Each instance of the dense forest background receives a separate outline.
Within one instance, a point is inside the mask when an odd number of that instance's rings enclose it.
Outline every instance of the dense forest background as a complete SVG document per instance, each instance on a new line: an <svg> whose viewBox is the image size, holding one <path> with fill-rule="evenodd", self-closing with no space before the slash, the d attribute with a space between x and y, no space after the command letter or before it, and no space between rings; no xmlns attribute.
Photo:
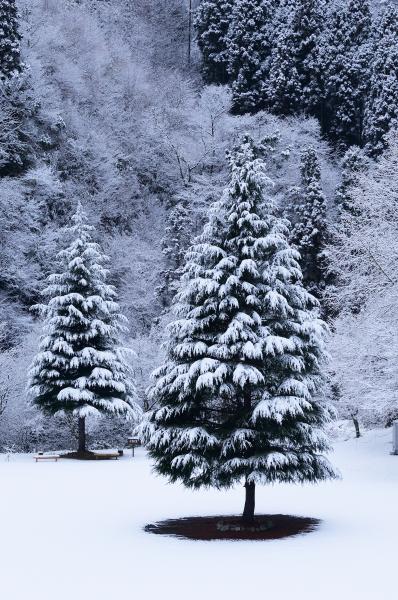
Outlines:
<svg viewBox="0 0 398 600"><path fill-rule="evenodd" d="M300 248L307 282L320 299L331 328L329 380L324 392L333 398L341 419L350 419L358 427L387 426L398 413L397 343L398 181L398 145L395 126L398 115L398 22L394 4L349 0L343 2L223 0L206 1L172 0L18 0L18 25L21 36L21 71L11 77L3 73L0 94L0 448L26 451L36 448L71 447L75 433L74 421L66 417L45 417L26 402L26 373L37 347L41 327L29 308L38 301L77 201L81 200L95 228L98 239L110 258L111 274L131 329L126 343L136 351L134 366L141 403L145 406L149 372L161 362L163 333L186 248L202 226L208 207L222 192L228 178L225 152L246 132L263 142L277 208L293 221L293 241ZM99 419L89 425L96 446L122 442L131 426L119 419Z"/></svg>

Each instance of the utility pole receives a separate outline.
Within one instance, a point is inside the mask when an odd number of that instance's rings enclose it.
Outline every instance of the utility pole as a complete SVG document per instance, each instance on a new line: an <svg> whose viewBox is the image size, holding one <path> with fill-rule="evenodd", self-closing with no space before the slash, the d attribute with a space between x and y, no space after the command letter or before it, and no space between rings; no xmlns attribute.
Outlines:
<svg viewBox="0 0 398 600"><path fill-rule="evenodd" d="M191 53L192 33L192 0L189 0L189 4L188 25L188 67L190 67L191 63Z"/></svg>

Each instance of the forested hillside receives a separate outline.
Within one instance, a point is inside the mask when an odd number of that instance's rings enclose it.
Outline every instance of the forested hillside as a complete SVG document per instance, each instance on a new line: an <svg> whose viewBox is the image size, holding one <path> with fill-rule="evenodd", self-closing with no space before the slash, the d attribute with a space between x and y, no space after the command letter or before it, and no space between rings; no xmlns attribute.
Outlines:
<svg viewBox="0 0 398 600"><path fill-rule="evenodd" d="M398 414L395 347L398 239L397 203L398 187L396 123L398 116L398 13L394 4L371 5L365 0L207 0L192 2L185 0L29 0L11 0L0 0L0 16L10 28L4 28L0 48L0 447L26 451L38 447L71 447L76 430L69 416L45 416L26 400L27 370L36 352L42 325L30 307L39 301L79 201L83 204L98 241L109 258L110 282L116 286L122 312L129 321L124 343L136 352L132 361L140 404L146 408L149 373L162 361L164 330L187 250L205 222L210 205L220 197L230 174L226 154L246 133L260 142L277 214L292 221L291 243L300 251L304 285L318 298L331 330L329 376L322 393L332 397L340 417L354 419L361 428L389 424ZM131 426L121 416L91 421L89 432L98 446L124 439Z"/></svg>

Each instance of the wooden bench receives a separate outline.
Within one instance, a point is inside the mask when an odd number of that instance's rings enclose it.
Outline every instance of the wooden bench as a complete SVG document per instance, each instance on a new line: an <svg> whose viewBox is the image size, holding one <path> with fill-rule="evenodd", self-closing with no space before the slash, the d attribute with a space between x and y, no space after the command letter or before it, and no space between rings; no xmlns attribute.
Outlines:
<svg viewBox="0 0 398 600"><path fill-rule="evenodd" d="M119 453L94 453L94 456L96 460L106 460L113 459L118 460L118 459L120 455Z"/></svg>
<svg viewBox="0 0 398 600"><path fill-rule="evenodd" d="M42 454L44 455L36 455L34 456L35 460L36 463L41 460L54 460L56 463L60 457L60 455L46 455Z"/></svg>
<svg viewBox="0 0 398 600"><path fill-rule="evenodd" d="M129 437L127 441L127 446L132 449L132 456L134 456L134 452L135 448L141 445L139 438L133 437Z"/></svg>

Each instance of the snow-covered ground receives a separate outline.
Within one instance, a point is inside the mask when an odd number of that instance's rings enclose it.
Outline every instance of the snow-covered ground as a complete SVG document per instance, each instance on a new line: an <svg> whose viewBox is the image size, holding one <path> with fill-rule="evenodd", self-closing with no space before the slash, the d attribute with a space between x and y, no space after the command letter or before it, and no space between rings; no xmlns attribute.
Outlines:
<svg viewBox="0 0 398 600"><path fill-rule="evenodd" d="M342 472L344 480L315 486L296 487L283 485L258 489L257 511L295 514L321 518L323 522L319 530L309 534L283 540L260 542L195 542L147 534L142 529L146 523L179 516L238 513L242 507L244 490L192 492L154 477L144 451L138 450L134 459L129 456L119 461L35 463L31 456L21 455L0 458L0 598L7 600L82 600L187 599L218 600L247 598L281 600L388 600L394 597L398 540L398 456L389 456L391 430L368 432L363 439L335 443L333 460Z"/></svg>

